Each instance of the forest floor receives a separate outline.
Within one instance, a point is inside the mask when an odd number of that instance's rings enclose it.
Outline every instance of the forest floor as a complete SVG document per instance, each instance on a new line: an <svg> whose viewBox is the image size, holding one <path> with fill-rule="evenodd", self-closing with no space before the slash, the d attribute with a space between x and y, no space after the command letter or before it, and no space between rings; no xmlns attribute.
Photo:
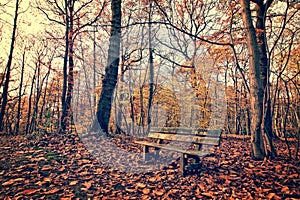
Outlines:
<svg viewBox="0 0 300 200"><path fill-rule="evenodd" d="M153 170L134 172L118 169L123 163L122 158L127 154L117 153L122 150L140 153L141 147L133 143L133 139L129 137L123 138L112 138L108 141L99 141L99 146L104 147L108 144L115 144L119 149L106 154L100 159L95 158L94 150L87 148L87 140L72 134L63 136L57 135L32 135L9 136L0 135L0 199L300 199L300 171L299 162L288 158L288 153L285 143L281 141L275 141L279 156L273 160L253 161L250 156L249 139L234 138L228 137L222 140L220 147L214 147L214 156L205 158L200 170L196 173L181 177L179 170L179 162L175 155L162 152L162 156L173 156L173 161L165 163L165 165ZM142 166L140 157L132 156L133 160L129 167ZM106 165L110 158L112 165ZM117 158L114 162L113 155Z"/></svg>

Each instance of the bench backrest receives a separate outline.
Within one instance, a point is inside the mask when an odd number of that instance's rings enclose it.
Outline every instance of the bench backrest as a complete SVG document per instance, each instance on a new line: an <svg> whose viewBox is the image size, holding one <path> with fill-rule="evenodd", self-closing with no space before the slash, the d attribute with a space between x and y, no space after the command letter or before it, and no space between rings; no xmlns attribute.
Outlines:
<svg viewBox="0 0 300 200"><path fill-rule="evenodd" d="M199 144L213 145L217 146L220 145L221 130L207 130L205 131L201 129L186 128L176 127L154 127L150 129L150 131L148 137L156 139L165 140L169 140Z"/></svg>

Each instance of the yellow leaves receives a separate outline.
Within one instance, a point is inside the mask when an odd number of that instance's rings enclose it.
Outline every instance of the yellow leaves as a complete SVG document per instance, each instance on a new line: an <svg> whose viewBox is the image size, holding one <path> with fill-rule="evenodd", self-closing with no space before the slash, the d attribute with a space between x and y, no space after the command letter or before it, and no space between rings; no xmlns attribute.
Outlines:
<svg viewBox="0 0 300 200"><path fill-rule="evenodd" d="M26 179L24 178L15 178L17 179L12 179L3 183L2 182L2 186L8 186L13 184L17 182L23 181Z"/></svg>

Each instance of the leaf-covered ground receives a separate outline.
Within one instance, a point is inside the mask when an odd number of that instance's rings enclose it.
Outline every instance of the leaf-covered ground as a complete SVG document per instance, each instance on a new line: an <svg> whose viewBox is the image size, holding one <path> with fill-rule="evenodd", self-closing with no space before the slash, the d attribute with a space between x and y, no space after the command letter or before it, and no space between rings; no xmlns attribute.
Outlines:
<svg viewBox="0 0 300 200"><path fill-rule="evenodd" d="M174 159L165 166L146 172L128 172L128 170L117 170L122 164L124 155L114 152L106 153L104 159L109 159L120 158L115 160L116 167L106 165L102 159L97 159L96 153L87 148L87 143L75 135L62 136L54 135L7 136L3 135L0 138L0 199L86 199L90 198L97 199L300 199L300 171L299 162L288 159L286 147L283 142L277 140L276 145L280 156L272 161L253 161L250 156L248 139L228 138L223 139L220 147L213 148L215 156L204 158L202 167L198 172L184 177L180 176L178 159L173 155ZM124 150L141 152L141 147L133 143L131 139L114 138L110 141ZM132 157L132 167L137 163L141 163L140 156ZM162 156L173 156L168 153L162 152ZM102 148L105 144L100 142L99 144Z"/></svg>

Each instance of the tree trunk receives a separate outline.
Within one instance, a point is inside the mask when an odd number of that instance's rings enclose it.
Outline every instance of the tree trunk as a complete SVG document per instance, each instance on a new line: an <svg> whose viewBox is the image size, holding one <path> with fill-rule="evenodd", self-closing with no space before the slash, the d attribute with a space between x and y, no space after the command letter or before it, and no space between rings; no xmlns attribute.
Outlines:
<svg viewBox="0 0 300 200"><path fill-rule="evenodd" d="M154 73L153 58L152 39L152 28L151 24L152 18L152 0L150 0L149 3L150 10L149 11L149 32L148 36L149 46L149 91L148 104L147 123L148 128L147 129L147 134L150 130L151 122L151 110L153 98L154 88Z"/></svg>
<svg viewBox="0 0 300 200"><path fill-rule="evenodd" d="M67 122L67 125L71 125L73 120L72 110L71 105L73 88L74 84L74 52L73 33L73 6L71 6L70 11L70 22L69 41L69 60L68 79L67 95L66 104L67 113L66 111Z"/></svg>
<svg viewBox="0 0 300 200"><path fill-rule="evenodd" d="M65 50L63 68L63 79L62 98L62 108L61 123L61 127L60 131L64 133L66 131L67 125L66 119L67 117L67 104L66 102L68 78L68 63L69 45L69 21L70 21L67 8L68 6L68 0L65 0L65 21L66 19L65 26L66 30L65 31Z"/></svg>
<svg viewBox="0 0 300 200"><path fill-rule="evenodd" d="M264 5L264 1L259 1L256 7L257 19L256 23L257 35L257 41L258 47L260 54L260 75L262 83L262 86L264 90L263 116L262 129L267 145L266 149L268 156L275 157L276 155L276 151L273 144L272 139L274 135L272 128L272 115L271 110L270 89L269 82L270 72L269 61L267 55L267 46L265 26L266 14L267 11L273 1L274 0L268 0Z"/></svg>
<svg viewBox="0 0 300 200"><path fill-rule="evenodd" d="M35 81L36 77L36 74L38 66L36 66L34 71L32 79L30 92L28 102L28 108L27 119L26 130L26 134L28 134L29 133L30 125L31 107L32 109L32 98L34 86Z"/></svg>
<svg viewBox="0 0 300 200"><path fill-rule="evenodd" d="M43 123L43 118L45 113L43 112L48 111L46 110L48 109L44 110L47 98L47 92L49 88L48 89L49 78L51 70L49 66L48 71L45 77L44 77L46 82L45 85L42 99L41 108L39 114L38 123L44 127L42 128L46 128L44 126L45 123ZM43 90L42 87L41 90Z"/></svg>
<svg viewBox="0 0 300 200"><path fill-rule="evenodd" d="M2 95L2 102L0 114L0 131L3 131L4 127L4 117L7 103L8 99L8 94L10 78L11 68L13 55L14 47L16 36L17 24L18 14L19 4L19 0L16 0L16 4L14 20L12 35L10 49L10 51L6 68L7 72L6 73L3 90Z"/></svg>
<svg viewBox="0 0 300 200"><path fill-rule="evenodd" d="M253 25L250 7L250 0L241 0L242 14L243 22L247 32L247 42L249 58L249 70L250 94L251 116L251 135L252 151L252 155L254 159L263 159L265 156L264 141L262 136L262 132L261 128L263 115L262 111L263 107L263 102L264 92L261 79L260 78L260 52L258 47L256 34L255 29Z"/></svg>
<svg viewBox="0 0 300 200"><path fill-rule="evenodd" d="M251 127L252 155L254 159L262 159L265 157L276 157L276 152L272 140L273 136L272 127L272 119L269 86L269 60L267 56L267 42L265 34L265 20L267 11L273 1L274 0L267 0L264 4L263 0L255 1L256 5L256 12L257 16L256 23L256 31L253 22L250 7L250 0L241 0L242 12L242 16L244 25L247 30L247 41L249 56L250 99L251 111Z"/></svg>
<svg viewBox="0 0 300 200"><path fill-rule="evenodd" d="M17 117L17 121L15 131L16 136L19 132L20 121L21 115L21 105L22 95L23 79L24 75L25 61L25 51L27 50L24 50L22 57L22 64L21 75L19 89L18 100Z"/></svg>
<svg viewBox="0 0 300 200"><path fill-rule="evenodd" d="M121 0L111 0L112 19L112 23L110 40L108 54L108 59L107 66L105 70L105 75L102 81L102 88L96 114L100 127L105 133L108 133L108 127L111 111L113 94L117 82L118 72L119 59L120 49L121 25ZM99 127L94 123L92 131Z"/></svg>

